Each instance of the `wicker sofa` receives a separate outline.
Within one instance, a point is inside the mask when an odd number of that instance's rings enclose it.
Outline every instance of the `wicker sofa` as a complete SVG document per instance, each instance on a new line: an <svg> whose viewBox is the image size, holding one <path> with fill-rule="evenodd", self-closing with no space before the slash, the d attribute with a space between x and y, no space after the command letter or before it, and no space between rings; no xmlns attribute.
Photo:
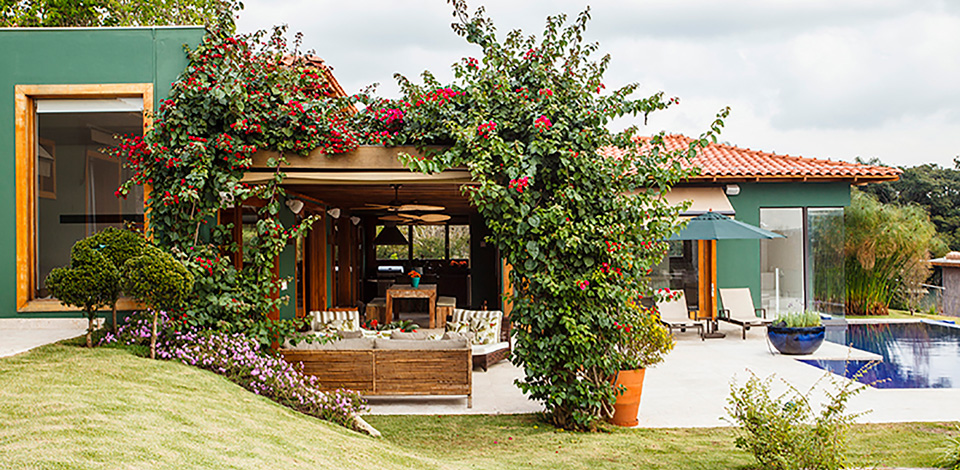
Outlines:
<svg viewBox="0 0 960 470"><path fill-rule="evenodd" d="M317 376L323 390L350 389L371 396L466 395L468 408L472 408L472 372L471 349L466 339L423 340L413 340L378 338L355 338L340 340L324 344L301 344L297 347L280 349L281 356L290 363L302 363L304 373Z"/></svg>

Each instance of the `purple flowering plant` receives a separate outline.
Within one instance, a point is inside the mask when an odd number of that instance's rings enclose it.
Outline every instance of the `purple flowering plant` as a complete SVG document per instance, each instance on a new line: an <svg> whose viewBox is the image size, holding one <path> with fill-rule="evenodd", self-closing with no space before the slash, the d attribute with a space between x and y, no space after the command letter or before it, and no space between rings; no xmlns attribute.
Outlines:
<svg viewBox="0 0 960 470"><path fill-rule="evenodd" d="M224 377L252 392L263 396L291 409L350 428L354 428L354 416L366 410L366 402L357 392L346 390L322 391L318 378L303 373L300 366L288 363L279 357L263 352L258 341L239 333L230 334L216 331L198 331L162 311L158 315L164 327L158 333L157 354L159 359L172 360L211 371ZM135 314L127 318L116 335L107 332L100 344L114 344L130 346L141 346L149 343L152 317L144 314Z"/></svg>

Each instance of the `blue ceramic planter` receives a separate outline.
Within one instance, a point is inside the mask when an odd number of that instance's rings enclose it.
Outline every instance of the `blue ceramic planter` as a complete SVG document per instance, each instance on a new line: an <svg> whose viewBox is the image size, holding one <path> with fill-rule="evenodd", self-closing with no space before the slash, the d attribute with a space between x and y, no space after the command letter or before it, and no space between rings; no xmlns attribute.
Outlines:
<svg viewBox="0 0 960 470"><path fill-rule="evenodd" d="M773 345L781 354L790 355L809 355L816 351L824 341L825 333L825 326L796 328L794 327L780 327L771 325L767 327L767 334L770 341Z"/></svg>
<svg viewBox="0 0 960 470"><path fill-rule="evenodd" d="M420 283L420 277L412 277L411 279L411 283L413 288L418 288Z"/></svg>

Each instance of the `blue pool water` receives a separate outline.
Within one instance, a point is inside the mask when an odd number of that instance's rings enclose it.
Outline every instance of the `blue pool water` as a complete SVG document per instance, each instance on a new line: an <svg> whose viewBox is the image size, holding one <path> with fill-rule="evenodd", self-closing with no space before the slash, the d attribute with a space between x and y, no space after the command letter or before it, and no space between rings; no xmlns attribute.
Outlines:
<svg viewBox="0 0 960 470"><path fill-rule="evenodd" d="M846 329L828 329L826 340L883 355L883 361L872 365L858 380L878 388L960 388L960 328L932 323L907 323L903 324L849 324ZM851 378L862 368L868 365L868 361L820 360L802 360L802 361L833 373Z"/></svg>

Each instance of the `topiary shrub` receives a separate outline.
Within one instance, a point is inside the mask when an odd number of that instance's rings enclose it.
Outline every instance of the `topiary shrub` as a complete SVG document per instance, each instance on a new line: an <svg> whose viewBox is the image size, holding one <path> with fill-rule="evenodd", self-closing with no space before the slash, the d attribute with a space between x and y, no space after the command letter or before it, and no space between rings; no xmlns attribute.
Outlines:
<svg viewBox="0 0 960 470"><path fill-rule="evenodd" d="M88 321L86 337L87 347L92 347L92 333L94 329L94 321L99 309L115 302L120 290L118 270L108 257L80 241L71 250L71 267L54 268L46 279L46 285L52 295L64 304L81 308Z"/></svg>
<svg viewBox="0 0 960 470"><path fill-rule="evenodd" d="M171 254L152 246L147 246L143 255L127 260L122 269L122 287L125 292L148 305L153 313L150 350L152 359L156 357L157 318L160 310L171 311L181 307L192 290L194 281L193 275Z"/></svg>
<svg viewBox="0 0 960 470"><path fill-rule="evenodd" d="M140 234L132 231L113 227L109 227L97 233L76 243L73 250L84 249L96 250L108 259L116 269L122 268L126 261L131 258L142 256L148 244L144 237ZM118 282L117 289L113 294L110 303L112 311L112 329L115 335L117 331L117 301L122 293Z"/></svg>

